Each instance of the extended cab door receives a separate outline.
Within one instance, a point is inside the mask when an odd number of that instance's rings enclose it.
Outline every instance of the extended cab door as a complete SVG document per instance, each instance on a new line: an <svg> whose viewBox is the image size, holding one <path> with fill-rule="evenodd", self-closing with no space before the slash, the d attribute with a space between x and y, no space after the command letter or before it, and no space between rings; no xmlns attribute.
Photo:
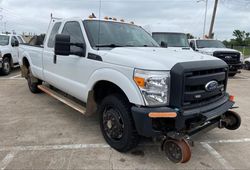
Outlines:
<svg viewBox="0 0 250 170"><path fill-rule="evenodd" d="M79 47L71 46L71 52L82 54L83 55L75 55L63 56L57 55L56 63L54 63L54 48L49 49L44 53L44 74L46 81L63 91L79 99L84 100L86 84L84 80L86 80L88 76L88 72L86 69L88 64L86 61L86 52L82 53L84 49ZM78 43L85 44L83 33L83 26L81 22L75 21L67 21L64 25L60 30L61 34L70 35L71 39L71 43ZM55 35L53 35L53 43L54 43Z"/></svg>

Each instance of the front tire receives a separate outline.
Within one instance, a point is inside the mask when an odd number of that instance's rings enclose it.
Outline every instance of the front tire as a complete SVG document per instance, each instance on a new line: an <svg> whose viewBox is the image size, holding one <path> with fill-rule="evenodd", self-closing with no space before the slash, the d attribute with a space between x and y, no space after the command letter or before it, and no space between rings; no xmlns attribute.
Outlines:
<svg viewBox="0 0 250 170"><path fill-rule="evenodd" d="M34 80L34 76L33 76L30 68L29 66L27 78L28 86L31 92L37 94L35 93L40 93L41 92L39 88L38 89L38 85L42 84L42 82L43 81L39 80L38 81L34 83L32 80L33 78Z"/></svg>
<svg viewBox="0 0 250 170"><path fill-rule="evenodd" d="M3 59L1 74L2 72L3 75L7 75L10 74L11 70L11 66L10 59L6 57Z"/></svg>
<svg viewBox="0 0 250 170"><path fill-rule="evenodd" d="M250 70L250 62L245 62L245 68L246 70Z"/></svg>
<svg viewBox="0 0 250 170"><path fill-rule="evenodd" d="M238 73L229 73L229 77L233 77Z"/></svg>
<svg viewBox="0 0 250 170"><path fill-rule="evenodd" d="M110 95L104 98L100 105L99 109L98 107L98 112L100 116L100 127L105 140L110 146L120 152L126 152L136 147L139 141L139 137L135 128L133 118L132 120L131 112L131 108L128 101L127 102L126 98L121 95L113 94L115 95Z"/></svg>

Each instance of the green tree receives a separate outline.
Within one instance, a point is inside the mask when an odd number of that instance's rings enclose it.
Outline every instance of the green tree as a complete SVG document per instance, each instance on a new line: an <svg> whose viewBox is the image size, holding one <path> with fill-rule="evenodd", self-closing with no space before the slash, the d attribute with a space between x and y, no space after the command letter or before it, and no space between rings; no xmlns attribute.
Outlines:
<svg viewBox="0 0 250 170"><path fill-rule="evenodd" d="M187 38L190 39L194 39L195 38L192 34L188 33L187 34Z"/></svg>

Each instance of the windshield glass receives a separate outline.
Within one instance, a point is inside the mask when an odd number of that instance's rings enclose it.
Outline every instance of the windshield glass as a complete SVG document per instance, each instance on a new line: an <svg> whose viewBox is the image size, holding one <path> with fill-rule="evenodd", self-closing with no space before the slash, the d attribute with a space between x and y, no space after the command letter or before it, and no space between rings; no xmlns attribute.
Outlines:
<svg viewBox="0 0 250 170"><path fill-rule="evenodd" d="M9 44L9 36L4 35L0 35L0 44L1 46L5 46Z"/></svg>
<svg viewBox="0 0 250 170"><path fill-rule="evenodd" d="M178 33L153 33L153 37L157 42L160 46L161 42L166 42L168 47L189 47L187 36L186 34Z"/></svg>
<svg viewBox="0 0 250 170"><path fill-rule="evenodd" d="M112 48L119 47L160 47L147 32L141 28L137 26L130 24L120 23L116 22L100 21L84 21L84 25L89 39L92 47L108 47ZM99 31L100 29L100 33L99 35Z"/></svg>
<svg viewBox="0 0 250 170"><path fill-rule="evenodd" d="M197 48L226 48L224 44L221 42L217 40L197 40Z"/></svg>

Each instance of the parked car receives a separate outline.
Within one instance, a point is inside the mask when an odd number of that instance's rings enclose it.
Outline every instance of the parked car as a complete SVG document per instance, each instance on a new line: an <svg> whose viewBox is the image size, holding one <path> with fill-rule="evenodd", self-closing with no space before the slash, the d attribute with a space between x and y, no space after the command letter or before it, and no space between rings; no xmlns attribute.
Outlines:
<svg viewBox="0 0 250 170"><path fill-rule="evenodd" d="M201 53L214 56L221 59L227 63L229 67L229 76L234 76L238 73L240 73L240 69L242 69L243 59L244 58L241 52L238 51L233 49L226 48L224 44L220 41L219 40L203 39L190 39L189 41L190 45L193 49L194 50Z"/></svg>
<svg viewBox="0 0 250 170"><path fill-rule="evenodd" d="M250 56L248 59L247 57L244 61L245 69L250 70Z"/></svg>
<svg viewBox="0 0 250 170"><path fill-rule="evenodd" d="M132 24L110 20L87 19L83 20L74 18L59 20L53 19L44 42L44 46L21 45L22 53L19 61L21 66L22 74L27 80L30 91L36 93L43 91L67 104L85 115L99 114L100 120L100 128L105 139L110 146L121 152L126 152L137 146L140 136L161 138L163 147L169 159L175 162L187 162L191 156L191 150L188 142L194 134L216 127L234 130L240 126L240 116L231 110L234 104L234 98L227 93L228 65L223 61L214 57L197 53L192 51L176 51L160 47L150 35L140 27ZM86 106L86 111L74 102L75 98L81 102L82 106ZM71 97L60 96L57 90L66 93ZM49 85L54 86L51 90Z"/></svg>
<svg viewBox="0 0 250 170"><path fill-rule="evenodd" d="M153 38L161 47L167 47L172 50L192 50L189 45L187 34L175 31L174 31L166 26L164 25L148 25L144 26L144 28Z"/></svg>
<svg viewBox="0 0 250 170"><path fill-rule="evenodd" d="M19 35L7 34L0 34L0 70L1 74L6 75L8 75L11 71L11 69L18 66L18 49L19 43L24 43L24 42L23 38Z"/></svg>

